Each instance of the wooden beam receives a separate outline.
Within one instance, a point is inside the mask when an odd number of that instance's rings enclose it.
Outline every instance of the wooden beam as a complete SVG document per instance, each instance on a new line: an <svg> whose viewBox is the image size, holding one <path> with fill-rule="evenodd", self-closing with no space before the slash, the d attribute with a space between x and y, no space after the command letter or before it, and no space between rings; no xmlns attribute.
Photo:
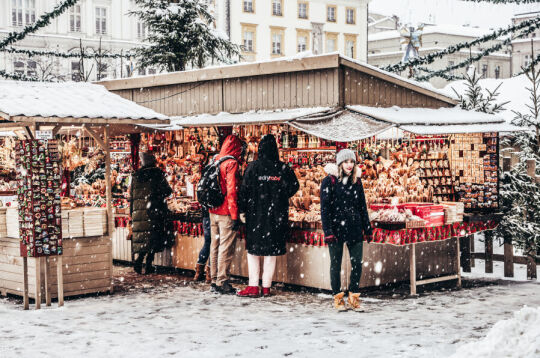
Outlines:
<svg viewBox="0 0 540 358"><path fill-rule="evenodd" d="M61 307L64 305L64 295L63 274L63 262L62 255L58 255L56 258L57 262L57 284L58 288L57 292L58 302L58 306Z"/></svg>
<svg viewBox="0 0 540 358"><path fill-rule="evenodd" d="M6 120L10 120L10 115L7 114L7 113L0 111L0 117L4 118Z"/></svg>
<svg viewBox="0 0 540 358"><path fill-rule="evenodd" d="M339 54L323 54L325 55L314 56L301 59L289 60L278 59L274 61L267 61L259 63L246 63L215 68L176 72L136 78L122 79L98 82L110 91L129 89L135 89L197 82L236 78L277 74L331 68L338 68L339 64Z"/></svg>
<svg viewBox="0 0 540 358"><path fill-rule="evenodd" d="M24 310L29 310L29 295L28 274L28 259L25 255L25 257L23 257L23 298Z"/></svg>
<svg viewBox="0 0 540 358"><path fill-rule="evenodd" d="M56 136L61 129L63 127L60 125L55 126L52 130L53 136L53 137L57 137Z"/></svg>
<svg viewBox="0 0 540 358"><path fill-rule="evenodd" d="M24 127L25 132L26 134L29 138L30 139L34 139L33 131L29 128L31 127Z"/></svg>
<svg viewBox="0 0 540 358"><path fill-rule="evenodd" d="M461 242L461 262L463 269L464 272L471 272L471 247L470 242L471 238L470 236L466 236L462 238L460 238Z"/></svg>
<svg viewBox="0 0 540 358"><path fill-rule="evenodd" d="M456 238L456 250L457 270L458 280L457 284L458 288L461 288L462 286L462 276L461 271L460 252L460 238Z"/></svg>
<svg viewBox="0 0 540 358"><path fill-rule="evenodd" d="M116 118L109 119L103 118L85 118L63 117L26 117L19 116L10 118L16 122L29 122L33 124L38 123L51 123L65 125L71 124L78 125L114 125L118 124L125 125L140 125L155 124L166 125L170 124L170 119L148 119L150 120L142 119ZM16 123L20 126L22 124Z"/></svg>
<svg viewBox="0 0 540 358"><path fill-rule="evenodd" d="M485 273L493 273L493 234L492 232L488 230L489 231L485 231L484 235L485 239Z"/></svg>
<svg viewBox="0 0 540 358"><path fill-rule="evenodd" d="M352 68L361 72L372 76L377 79L386 81L397 85L405 88L436 99L451 105L456 105L459 103L457 101L449 97L427 89L405 80L400 78L397 76L395 77L388 73L385 73L357 63L348 60L340 57L340 64L350 68ZM340 86L344 86L343 82Z"/></svg>
<svg viewBox="0 0 540 358"><path fill-rule="evenodd" d="M43 258L44 260L44 274L45 298L46 306L51 306L51 290L49 277L50 271L50 261L48 256Z"/></svg>
<svg viewBox="0 0 540 358"><path fill-rule="evenodd" d="M41 308L42 295L41 286L41 259L40 257L36 257L34 258L35 262L35 308L36 310Z"/></svg>
<svg viewBox="0 0 540 358"><path fill-rule="evenodd" d="M416 243L414 243L410 245L409 244L410 273L410 295L413 296L417 295L417 291L416 270Z"/></svg>
<svg viewBox="0 0 540 358"><path fill-rule="evenodd" d="M105 162L106 170L105 177L106 187L107 221L107 234L109 238L112 238L113 233L114 229L114 221L112 207L112 197L111 168L110 136L110 130L109 126L104 127L105 153ZM110 293L112 293L114 289L112 278L113 274L112 255L111 256L110 275L111 279L110 286Z"/></svg>
<svg viewBox="0 0 540 358"><path fill-rule="evenodd" d="M433 278L430 279L420 280L415 283L418 285L422 285L439 282L459 279L459 275L455 274L454 275L450 275Z"/></svg>
<svg viewBox="0 0 540 358"><path fill-rule="evenodd" d="M504 247L504 277L514 277L514 262L513 249L513 245L510 240L505 240Z"/></svg>
<svg viewBox="0 0 540 358"><path fill-rule="evenodd" d="M90 136L96 141L101 148L103 150L107 152L108 148L109 149L105 142L100 138L98 134L88 127L87 126L83 126L83 129L87 131ZM105 127L106 129L108 128L106 127Z"/></svg>

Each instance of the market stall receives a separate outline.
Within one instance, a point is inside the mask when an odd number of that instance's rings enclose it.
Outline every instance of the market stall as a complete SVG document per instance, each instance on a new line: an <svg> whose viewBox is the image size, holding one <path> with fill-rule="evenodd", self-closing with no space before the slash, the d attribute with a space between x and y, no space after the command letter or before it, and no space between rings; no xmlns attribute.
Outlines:
<svg viewBox="0 0 540 358"><path fill-rule="evenodd" d="M459 279L459 237L496 226L498 206L498 131L514 131L496 116L469 112L456 108L456 100L436 90L337 54L331 54L165 74L119 81L106 81L102 84L113 92L173 117L174 128L156 127L157 133L143 137L142 144L163 154L162 164L175 188L175 197L171 199L171 209L179 213L177 243L173 250L173 265L185 269L194 269L198 251L202 245L200 218L194 192L204 161L219 150L219 133L236 132L248 142L248 160L256 157L256 144L264 133L274 133L279 140L281 158L293 167L301 183L301 190L291 200L290 220L292 227L287 255L279 258L275 281L329 289L328 258L320 225L319 185L325 175L324 164L334 161L336 150L349 146L362 158L364 186L376 231L364 244L364 269L360 286L365 287L410 280L413 294L417 284L441 279ZM243 242L239 239L232 274L247 276L247 264ZM343 270L349 270L345 259Z"/></svg>
<svg viewBox="0 0 540 358"><path fill-rule="evenodd" d="M0 234L0 292L24 296L25 310L30 297L34 299L39 309L43 297L49 306L52 297L58 297L60 306L63 302L63 297L98 292L112 292L112 247L110 237L113 231L113 195L111 181L111 159L112 135L139 132L138 126L142 124L168 124L167 117L106 91L102 86L82 83L36 83L0 81L0 108L1 126L14 132L17 137L3 147L4 170L16 175L3 175L8 188L16 188L16 195L4 201L6 209L0 211ZM74 163L84 158L79 151L83 150L85 137L91 138L100 148L100 153L93 153L103 161L102 175L104 180L91 189L95 195L90 197L91 205L81 201L86 197L75 190L70 190L69 177L66 173ZM95 173L97 168L90 166L89 172Z"/></svg>

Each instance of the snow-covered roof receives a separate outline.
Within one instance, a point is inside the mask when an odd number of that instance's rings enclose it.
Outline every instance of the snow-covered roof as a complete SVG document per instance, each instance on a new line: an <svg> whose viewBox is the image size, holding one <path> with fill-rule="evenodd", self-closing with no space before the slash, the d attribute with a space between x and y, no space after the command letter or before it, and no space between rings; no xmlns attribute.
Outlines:
<svg viewBox="0 0 540 358"><path fill-rule="evenodd" d="M358 105L351 105L346 107L353 111L395 124L404 125L447 125L470 124L493 123L501 123L505 120L500 116L478 112L464 110L458 107L433 109L429 108L403 108L395 106L391 107L373 107Z"/></svg>
<svg viewBox="0 0 540 358"><path fill-rule="evenodd" d="M272 111L266 110L256 111L252 111L241 113L232 113L222 112L214 115L208 114L204 114L192 116L171 117L171 125L178 127L195 127L216 126L239 125L244 125L270 123L282 123L300 117L311 115L317 113L323 113L332 109L328 107L314 107L312 108L305 108L285 109ZM163 129L171 130L171 128L158 128Z"/></svg>
<svg viewBox="0 0 540 358"><path fill-rule="evenodd" d="M475 27L454 25L447 24L445 25L426 25L423 31L423 35L432 34L443 34L459 36L470 37L480 37L493 32L494 31L486 28L479 28ZM368 41L377 41L396 38L400 38L401 36L398 30L394 30L390 31L385 31L372 34L368 35Z"/></svg>
<svg viewBox="0 0 540 358"><path fill-rule="evenodd" d="M522 127L519 127L503 122L491 123L459 125L403 125L399 127L401 130L420 135L437 135L448 134L471 133L501 132L517 132L526 130Z"/></svg>
<svg viewBox="0 0 540 358"><path fill-rule="evenodd" d="M58 83L38 82L29 82L0 80L0 115L6 119L13 117L37 117L46 118L50 117L79 119L86 118L90 119L89 123L92 123L91 119L102 119L111 120L111 123L134 122L159 122L168 123L168 117L108 91L105 87L96 84L69 82Z"/></svg>

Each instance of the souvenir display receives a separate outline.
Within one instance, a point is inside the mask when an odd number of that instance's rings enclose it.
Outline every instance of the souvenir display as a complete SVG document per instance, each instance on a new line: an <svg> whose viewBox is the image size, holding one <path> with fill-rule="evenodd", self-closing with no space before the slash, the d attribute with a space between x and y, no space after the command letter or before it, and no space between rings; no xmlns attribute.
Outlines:
<svg viewBox="0 0 540 358"><path fill-rule="evenodd" d="M16 147L17 155L18 197L19 229L19 236L21 244L21 256L34 257L62 254L61 211L60 185L61 173L58 146L55 140L44 141L32 140L21 140Z"/></svg>

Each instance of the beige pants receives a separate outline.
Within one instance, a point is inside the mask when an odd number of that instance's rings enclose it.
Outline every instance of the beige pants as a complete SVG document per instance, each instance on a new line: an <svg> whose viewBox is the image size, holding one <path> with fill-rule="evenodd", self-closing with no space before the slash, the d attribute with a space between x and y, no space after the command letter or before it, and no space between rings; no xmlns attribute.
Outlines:
<svg viewBox="0 0 540 358"><path fill-rule="evenodd" d="M211 244L210 261L212 282L219 286L229 279L230 273L230 268L234 253L237 232L232 229L233 225L233 221L230 216L214 214L210 213L211 229Z"/></svg>

